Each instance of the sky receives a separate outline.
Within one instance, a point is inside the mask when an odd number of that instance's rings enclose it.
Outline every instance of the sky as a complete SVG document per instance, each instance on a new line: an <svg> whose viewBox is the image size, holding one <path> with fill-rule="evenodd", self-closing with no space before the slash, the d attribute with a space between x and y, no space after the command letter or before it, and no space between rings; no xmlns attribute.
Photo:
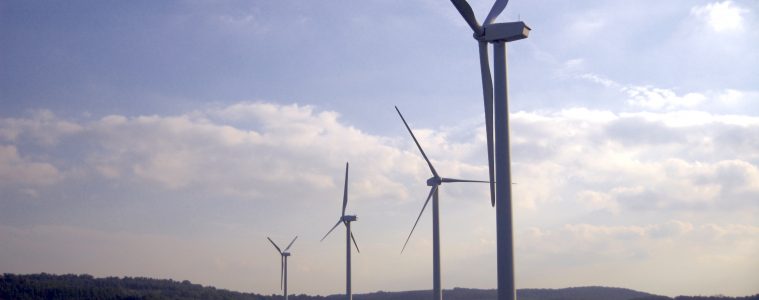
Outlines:
<svg viewBox="0 0 759 300"><path fill-rule="evenodd" d="M340 215L345 162L351 162L348 213L359 215L352 227L362 253L353 255L353 290L357 293L431 289L431 214L426 210L403 255L400 251L428 192L425 181L431 175L392 106L398 105L441 176L487 179L483 106L476 44L470 30L448 0L300 1L0 1L0 273L86 273L98 276L142 276L180 280L246 292L279 293L279 257L266 236L283 245L297 235L289 262L290 293L333 294L344 292L344 229L339 228L323 242L319 241ZM718 1L511 1L497 22L523 20L533 29L529 38L508 44L516 274L517 288L556 288L593 285L625 287L663 295L747 295L759 292L759 71L759 2L750 0ZM490 206L487 185L448 184L441 186L442 287L492 288L496 286L495 210ZM484 19L493 1L472 0L478 19Z"/></svg>

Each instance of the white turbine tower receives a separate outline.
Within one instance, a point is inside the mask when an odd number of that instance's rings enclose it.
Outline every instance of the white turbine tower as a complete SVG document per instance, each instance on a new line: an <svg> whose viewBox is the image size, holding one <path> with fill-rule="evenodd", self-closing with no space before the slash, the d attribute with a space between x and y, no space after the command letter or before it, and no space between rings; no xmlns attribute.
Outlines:
<svg viewBox="0 0 759 300"><path fill-rule="evenodd" d="M344 189L342 209L341 216L337 222L325 235L321 240L322 241L342 222L346 228L346 300L352 300L351 281L351 254L352 250L351 245L351 239L358 253L360 252L350 227L350 222L357 221L357 215L346 215L345 212L347 206L348 196L348 176L349 164L346 162Z"/></svg>
<svg viewBox="0 0 759 300"><path fill-rule="evenodd" d="M488 15L482 25L478 24L472 9L466 0L450 0L474 32L474 38L478 41L485 110L489 172L491 184L491 204L496 207L497 239L497 270L498 300L512 300L516 298L514 271L513 240L513 227L511 193L510 152L508 114L508 93L506 51L505 43L526 38L531 30L524 22L493 23L507 5L508 0L496 0ZM493 53L495 74L494 78L495 87L491 78L488 54L488 43L492 43L494 47Z"/></svg>
<svg viewBox="0 0 759 300"><path fill-rule="evenodd" d="M287 272L287 258L291 255L288 251L293 244L297 237L297 235L288 245L284 250L281 250L271 238L267 237L267 238L272 244L276 249L281 256L281 269L280 280L281 288L284 292L284 299L287 300L288 298Z"/></svg>
<svg viewBox="0 0 759 300"><path fill-rule="evenodd" d="M427 180L427 185L431 187L430 193L426 199L422 208L404 244L402 251L404 250L427 205L432 197L433 247L433 299L438 300L442 299L441 275L440 249L439 214L439 187L442 183L465 182L469 182L488 183L488 181L466 180L440 177L420 145L399 109L396 106L395 108L423 157L427 163L433 176Z"/></svg>

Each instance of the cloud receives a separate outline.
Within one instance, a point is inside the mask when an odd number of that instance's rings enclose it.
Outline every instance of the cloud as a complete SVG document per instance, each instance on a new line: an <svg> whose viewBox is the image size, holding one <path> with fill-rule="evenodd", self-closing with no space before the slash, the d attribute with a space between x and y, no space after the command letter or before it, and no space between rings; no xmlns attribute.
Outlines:
<svg viewBox="0 0 759 300"><path fill-rule="evenodd" d="M16 186L23 191L36 195L36 192L24 187L50 185L60 180L62 175L56 167L46 162L35 161L31 159L20 156L16 147L12 145L0 145L0 186Z"/></svg>
<svg viewBox="0 0 759 300"><path fill-rule="evenodd" d="M583 73L573 72L572 68L564 67L563 71L575 75L570 76L600 85L610 89L619 91L625 98L625 103L632 109L642 109L656 111L668 111L699 110L699 114L706 111L717 112L731 112L742 114L751 109L759 97L759 92L748 90L742 90L730 89L682 92L674 88L665 88L647 85L624 84L595 73ZM564 65L572 65L571 60Z"/></svg>
<svg viewBox="0 0 759 300"><path fill-rule="evenodd" d="M570 109L547 114L521 112L512 116L513 136L512 143L515 180L520 183L516 188L520 193L517 201L527 201L526 207L543 210L557 203L578 202L588 209L612 212L635 210L649 211L662 210L674 211L685 210L701 210L709 208L743 207L758 208L749 198L759 196L756 177L759 157L752 148L759 145L759 141L743 130L759 130L759 118L743 116L715 115L701 112L639 113L616 113L583 109ZM727 136L742 136L732 140Z"/></svg>
<svg viewBox="0 0 759 300"><path fill-rule="evenodd" d="M341 124L338 120L339 115L333 112L315 112L313 107L293 105L282 106L265 103L239 103L224 108L170 117L146 116L131 118L109 116L89 125L100 141L101 150L90 156L90 161L108 174L128 174L170 189L199 188L208 192L219 192L230 195L246 195L258 197L295 185L318 190L334 189L342 183L335 181L341 165L348 161L369 168L387 171L369 174L357 184L369 181L379 186L371 191L373 197L387 196L402 197L404 191L395 179L391 180L386 176L397 173L390 168L400 159L408 159L412 157L384 144L383 139L368 135L354 128ZM252 120L256 129L243 129L229 125L242 120ZM401 178L408 176L409 169L400 168Z"/></svg>
<svg viewBox="0 0 759 300"><path fill-rule="evenodd" d="M573 286L604 282L609 285L632 287L647 286L647 292L670 295L682 294L682 289L699 285L691 293L716 293L747 294L755 291L755 286L741 279L751 275L759 263L753 256L759 249L759 226L736 224L695 223L682 220L671 219L664 222L640 225L598 225L583 223L572 223L554 228L531 227L518 233L517 254L521 265L528 266L518 270L522 283L540 282L544 285L548 282L555 286ZM544 268L552 270L548 273L540 270Z"/></svg>
<svg viewBox="0 0 759 300"><path fill-rule="evenodd" d="M522 233L525 239L522 247L538 252L567 255L582 252L602 254L595 263L604 263L611 259L626 259L639 260L641 256L629 255L619 255L619 251L628 252L647 252L646 256L657 254L647 248L654 244L670 244L674 242L682 247L693 244L702 243L711 243L736 246L750 242L750 247L759 247L755 241L759 234L759 227L740 224L719 224L707 223L699 225L680 220L669 220L665 222L646 225L597 225L580 223L576 224L566 224L556 229L538 228L534 227L526 230ZM696 251L701 253L688 253L701 257L709 254L703 246ZM732 251L735 256L747 255L747 250L742 245L740 250Z"/></svg>
<svg viewBox="0 0 759 300"><path fill-rule="evenodd" d="M348 160L355 166L353 183L360 198L406 200L409 196L408 182L423 182L430 174L410 140L371 135L341 122L337 113L298 105L278 105L261 102L242 102L229 106L173 116L107 116L97 120L76 122L61 119L48 113L44 118L4 119L5 132L15 132L5 141L32 140L59 143L78 155L61 157L49 148L28 148L26 157L20 155L15 144L2 147L3 177L40 185L68 179L63 173L82 177L93 176L105 180L135 182L171 191L190 190L209 195L218 194L255 199L284 194L293 197L305 197L314 191L336 190L341 184L341 166ZM710 207L754 207L748 199L759 196L757 168L759 156L755 150L759 143L753 132L759 129L759 118L739 115L718 115L698 111L640 112L615 113L610 111L574 108L551 112L518 112L512 115L512 144L518 207L536 209L553 201L576 201L586 208L615 212L628 209L700 209ZM415 128L415 132L439 171L448 177L482 178L486 176L482 125L471 124L465 127L436 129ZM448 191L455 194L473 191L451 187ZM297 190L287 188L295 185L303 187Z"/></svg>
<svg viewBox="0 0 759 300"><path fill-rule="evenodd" d="M661 111L662 110L667 111L696 108L708 100L706 96L700 93L691 92L684 95L678 95L673 89L660 88L649 86L622 84L597 74L589 73L577 75L578 78L602 85L607 88L611 88L616 89L625 94L627 97L626 103L632 107ZM737 97L733 91L732 100Z"/></svg>
<svg viewBox="0 0 759 300"><path fill-rule="evenodd" d="M731 1L724 1L722 2L716 2L707 4L703 6L696 6L691 9L691 15L701 19L709 25L715 32L721 32L742 31L744 27L743 16L748 10L737 6Z"/></svg>
<svg viewBox="0 0 759 300"><path fill-rule="evenodd" d="M2 119L7 141L36 140L44 144L58 143L72 148L70 157L60 156L50 147L29 149L34 156L47 157L48 161L33 163L20 157L12 144L3 149L3 167L8 175L22 168L28 175L26 179L50 183L61 170L78 172L84 179L88 176L115 181L141 183L168 190L193 190L207 194L221 193L228 196L262 198L271 195L307 196L314 190L322 191L335 189L342 185L341 169L347 160L355 167L352 172L358 198L407 199L408 192L404 182L421 182L429 176L415 146L404 136L401 142L385 137L370 135L340 122L338 113L318 110L311 106L279 105L261 102L242 102L223 107L173 116L135 116L109 115L93 121L67 121L46 111L43 118ZM446 133L416 127L416 132L430 152L439 169L449 176L476 177L471 174L486 174L484 166L459 161L480 149L469 141L463 143L451 142ZM303 189L291 189L297 185Z"/></svg>
<svg viewBox="0 0 759 300"><path fill-rule="evenodd" d="M638 106L649 109L661 110L662 109L669 110L685 108L692 108L697 106L706 101L706 96L696 93L688 93L679 97L673 90L656 88L644 86L636 86L624 88L630 98L627 102L634 106Z"/></svg>
<svg viewBox="0 0 759 300"><path fill-rule="evenodd" d="M3 146L1 166L5 177L37 185L72 179L60 174L77 174L78 178L96 177L104 180L133 182L171 191L189 190L208 195L220 194L251 199L263 199L274 195L304 198L315 191L337 190L341 184L341 165L348 161L354 165L352 183L359 198L405 201L410 193L408 182L423 182L430 174L410 140L371 135L340 122L338 113L297 105L278 105L261 102L242 102L228 106L174 116L107 116L94 121L76 122L61 119L49 114L43 118L3 120L14 133L12 140L54 141L79 153L71 157L57 157L51 148L29 148L27 157L40 157L36 161L19 155L16 145ZM758 155L755 150L759 142L751 133L759 129L759 118L746 116L716 115L698 111L642 112L616 113L609 111L574 108L553 112L517 112L512 116L513 128L512 146L518 207L538 209L554 201L576 201L586 209L616 212L623 210L683 209L694 210L717 207L754 207L749 199L759 195ZM472 124L467 127L436 129L415 128L415 132L439 171L446 176L478 179L486 177L483 130L482 125ZM474 191L470 187L445 189L455 196ZM287 188L296 185L304 189Z"/></svg>
<svg viewBox="0 0 759 300"><path fill-rule="evenodd" d="M53 146L62 138L79 133L82 129L80 125L75 122L59 119L51 111L45 110L35 110L30 118L6 118L0 119L0 141L13 142L18 144L21 132L25 133L24 137L30 142L35 144L47 146Z"/></svg>
<svg viewBox="0 0 759 300"><path fill-rule="evenodd" d="M274 104L265 102L242 102L170 116L149 115L129 117L120 115L77 121L55 116L0 119L5 134L0 152L0 173L3 192L14 189L13 199L2 198L9 211L25 211L15 198L34 197L57 224L50 225L87 228L82 223L105 228L90 216L68 216L66 210L89 212L89 196L114 206L118 213L100 211L106 217L121 216L120 222L139 222L157 235L175 236L180 246L192 244L171 233L174 225L207 238L236 229L235 235L263 234L260 228L276 227L277 231L295 231L304 236L322 236L325 229L306 226L327 220L338 208L345 160L351 162L350 208L363 217L355 229L373 238L359 241L364 249L383 249L363 263L391 272L383 262L391 261L404 239L426 193L429 170L402 127L392 136L372 135L343 122L339 113L311 106ZM745 115L723 115L694 110L617 112L579 107L553 111L514 112L511 116L515 225L519 228L532 228L516 236L524 264L537 272L555 269L559 275L577 267L591 274L601 268L637 268L642 264L655 269L655 264L676 257L666 245L698 245L697 241L722 241L706 248L698 248L684 257L706 262L700 268L715 268L720 263L755 265L757 261L744 254L755 248L753 216L759 212L759 137L759 118ZM445 227L446 241L471 241L446 244L447 259L455 258L457 268L451 272L464 272L470 263L478 263L492 257L494 232L492 212L484 185L445 185L442 197L446 224L468 224ZM440 128L419 128L410 123L438 171L444 176L478 179L487 177L483 124L469 123ZM39 228L29 231L13 231L2 238L18 251L32 244L18 237L28 236L37 245L50 245L43 240L58 233L39 233ZM102 237L108 234L62 230L76 240L88 240L111 245L102 250L117 256L119 245ZM405 264L424 259L429 240L421 234L410 243ZM304 276L329 269L331 260L315 259L316 263L301 263ZM232 269L246 254L241 251L221 260L203 263ZM124 274L130 268L112 265L97 272ZM15 218L13 222L35 227L34 218ZM222 257L218 248L194 256ZM304 242L304 252L328 253ZM76 197L59 197L61 189L75 192ZM368 268L356 273L368 279L374 275ZM107 223L118 229L144 226ZM415 266L410 274L423 274L422 266ZM150 244L165 245L153 238L144 238ZM242 275L252 270L238 268L235 274ZM213 276L194 276L210 283ZM427 216L417 231L430 224ZM72 269L72 265L60 264L59 269ZM139 242L145 237L128 237Z"/></svg>

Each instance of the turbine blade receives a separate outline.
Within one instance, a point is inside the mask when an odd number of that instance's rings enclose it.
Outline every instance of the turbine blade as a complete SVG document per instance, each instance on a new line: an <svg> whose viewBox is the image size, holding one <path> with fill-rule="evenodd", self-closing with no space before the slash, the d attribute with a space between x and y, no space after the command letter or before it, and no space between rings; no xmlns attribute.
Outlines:
<svg viewBox="0 0 759 300"><path fill-rule="evenodd" d="M432 173L435 177L439 177L438 173L437 173L432 164L426 155L419 143L400 111L396 105L395 108L403 122L408 131L411 135L416 145L420 151L423 157L427 163Z"/></svg>
<svg viewBox="0 0 759 300"><path fill-rule="evenodd" d="M342 219L340 219L325 235L320 241L320 242L324 240L342 221Z"/></svg>
<svg viewBox="0 0 759 300"><path fill-rule="evenodd" d="M448 178L441 178L441 182L451 183L456 182L466 182L483 183L490 183L489 181L471 180L458 179Z"/></svg>
<svg viewBox="0 0 759 300"><path fill-rule="evenodd" d="M355 246L358 253L360 253L360 251L355 239L354 234L353 236L352 230L350 234L350 235L354 245Z"/></svg>
<svg viewBox="0 0 759 300"><path fill-rule="evenodd" d="M268 237L267 238L277 250L280 254L282 253L281 249L273 242L273 240Z"/></svg>
<svg viewBox="0 0 759 300"><path fill-rule="evenodd" d="M346 164L345 178L344 187L344 192L343 199L342 212L341 216L345 216L345 211L347 206L347 202L348 198L347 199L348 185L348 173L349 165L347 161Z"/></svg>
<svg viewBox="0 0 759 300"><path fill-rule="evenodd" d="M498 16L499 16L506 6L508 2L508 0L496 0L488 15L483 23L483 26L488 25L493 23Z"/></svg>
<svg viewBox="0 0 759 300"><path fill-rule="evenodd" d="M452 3L456 8L476 35L482 35L482 30L480 26L477 21L473 11L471 7L466 0L451 0Z"/></svg>
<svg viewBox="0 0 759 300"><path fill-rule="evenodd" d="M404 251L406 246L409 241L411 236L415 229L421 217L421 216L429 202L429 201L433 195L433 193L437 190L438 186L434 185L431 189L429 194L415 222L413 227L406 240L402 249L401 254Z"/></svg>
<svg viewBox="0 0 759 300"><path fill-rule="evenodd" d="M284 250L285 251L289 250L291 246L292 246L294 242L298 237L299 236L295 236L295 237L288 245Z"/></svg>
<svg viewBox="0 0 759 300"><path fill-rule="evenodd" d="M496 194L495 185L495 174L494 151L494 137L493 128L494 124L493 119L493 84L490 69L488 53L488 47L487 42L479 42L479 47L482 83L484 100L485 116L487 143L487 147L489 170L491 204L493 206L495 206L495 198Z"/></svg>
<svg viewBox="0 0 759 300"><path fill-rule="evenodd" d="M281 290L283 289L284 273L284 256L282 256L281 259L281 271L280 280Z"/></svg>

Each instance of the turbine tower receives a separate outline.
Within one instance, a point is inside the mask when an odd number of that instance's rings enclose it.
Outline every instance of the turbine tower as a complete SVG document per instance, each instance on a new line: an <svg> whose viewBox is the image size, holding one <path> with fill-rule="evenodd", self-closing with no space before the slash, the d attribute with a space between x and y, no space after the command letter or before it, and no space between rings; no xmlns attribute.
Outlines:
<svg viewBox="0 0 759 300"><path fill-rule="evenodd" d="M360 253L360 251L351 230L350 223L357 220L357 215L347 215L345 214L348 198L348 175L349 165L346 161L345 178L343 200L341 216L337 222L320 241L322 241L342 222L346 228L346 300L352 300L351 281L351 254L352 250L351 245L351 239L358 253Z"/></svg>
<svg viewBox="0 0 759 300"><path fill-rule="evenodd" d="M283 289L284 295L284 299L286 300L288 299L287 270L287 258L291 255L288 251L293 244L297 237L297 235L288 245L283 251L277 245L271 238L267 237L267 238L272 244L276 249L281 256L281 270L280 279L281 289Z"/></svg>
<svg viewBox="0 0 759 300"><path fill-rule="evenodd" d="M497 239L497 270L498 300L516 300L514 269L512 204L511 199L510 149L509 136L507 66L506 53L506 43L527 38L531 29L523 22L493 23L507 5L508 0L496 0L488 15L482 25L478 24L472 9L466 0L450 0L474 32L474 38L478 42L485 111L487 142L491 197L491 204L496 207ZM493 53L495 74L494 78L495 87L491 78L488 54L488 43L492 43L494 47Z"/></svg>
<svg viewBox="0 0 759 300"><path fill-rule="evenodd" d="M438 300L442 299L441 275L440 250L439 217L439 187L442 183L465 182L469 182L488 183L488 181L466 180L440 177L430 161L426 155L397 106L395 108L409 133L414 141L421 154L427 163L433 176L427 180L427 185L431 187L430 192L405 242L401 252L404 250L427 205L432 197L433 247L433 299Z"/></svg>

